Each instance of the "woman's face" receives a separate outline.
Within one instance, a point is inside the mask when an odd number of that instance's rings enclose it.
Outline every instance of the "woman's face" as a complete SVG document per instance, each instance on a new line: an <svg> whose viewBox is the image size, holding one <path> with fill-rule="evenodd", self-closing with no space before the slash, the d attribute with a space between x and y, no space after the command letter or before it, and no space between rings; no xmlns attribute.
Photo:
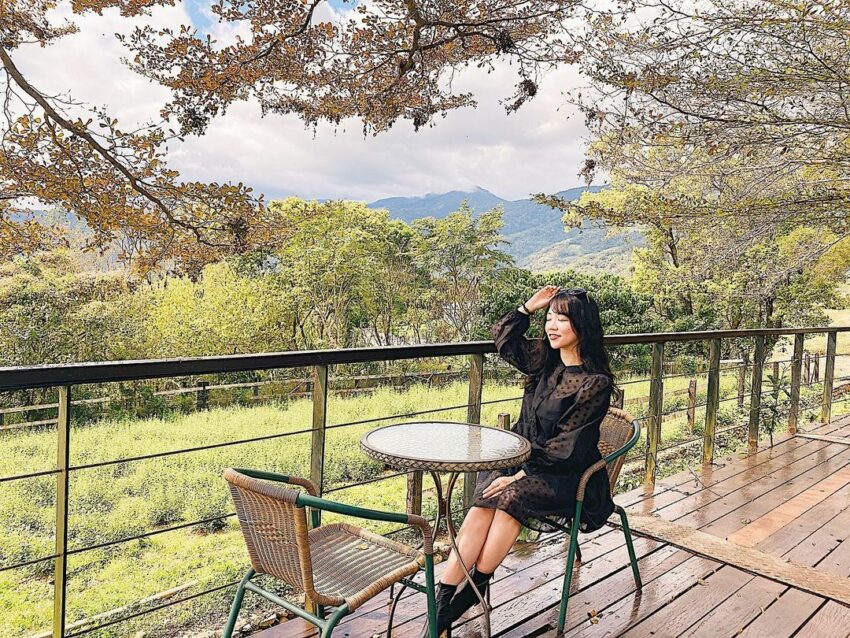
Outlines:
<svg viewBox="0 0 850 638"><path fill-rule="evenodd" d="M570 319L566 313L556 311L550 306L547 310L545 330L550 346L554 349L573 349L577 343L578 337L574 331Z"/></svg>

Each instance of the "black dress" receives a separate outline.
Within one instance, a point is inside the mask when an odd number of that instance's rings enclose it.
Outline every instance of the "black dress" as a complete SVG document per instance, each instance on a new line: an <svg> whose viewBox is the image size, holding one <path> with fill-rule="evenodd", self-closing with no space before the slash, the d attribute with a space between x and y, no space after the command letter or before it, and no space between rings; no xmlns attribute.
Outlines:
<svg viewBox="0 0 850 638"><path fill-rule="evenodd" d="M524 335L530 324L530 317L517 310L512 310L501 317L492 327L492 333L499 355L526 375L541 375L535 386L525 388L520 417L510 429L530 440L533 455L520 467L478 473L473 506L501 509L529 528L541 531L565 530L555 519L563 517L570 521L574 516L578 483L584 471L602 458L598 448L601 423L610 405L612 382L607 375L586 372L581 365L566 366L559 360L553 371L544 373L545 342L541 339L527 339ZM594 473L588 481L581 513L580 530L589 532L602 527L615 508L610 492L607 471L601 470ZM496 477L516 474L521 468L528 475L511 484L499 495L484 499L481 493Z"/></svg>

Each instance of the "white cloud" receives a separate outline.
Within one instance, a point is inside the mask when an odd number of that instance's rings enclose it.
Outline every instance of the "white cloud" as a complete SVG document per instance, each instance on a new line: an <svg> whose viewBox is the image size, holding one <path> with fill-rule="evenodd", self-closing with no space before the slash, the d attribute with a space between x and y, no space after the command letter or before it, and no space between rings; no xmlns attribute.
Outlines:
<svg viewBox="0 0 850 638"><path fill-rule="evenodd" d="M215 181L242 181L271 194L293 194L304 197L333 197L368 200L400 195L412 195L481 186L512 200L538 191L551 192L580 184L577 172L583 160L583 142L587 134L581 117L567 108L561 92L580 82L576 69L562 68L546 76L535 99L510 116L497 101L511 94L516 78L508 64L489 74L477 68L463 72L454 82L457 91L472 91L479 102L478 108L451 112L445 119L439 118L436 127L414 132L410 122L400 122L389 132L364 139L360 123L351 120L337 130L322 124L315 134L293 116L261 116L256 103L238 103L212 124L205 136L172 146L171 162L186 178ZM167 91L128 70L119 59L127 53L113 35L130 29L114 10L101 16L73 17L81 31L45 49L30 47L20 52L18 63L35 85L47 92L69 91L78 100L108 106L125 128L155 118L168 96ZM190 23L188 13L180 6L156 10L149 22L157 25ZM229 40L235 32L214 25L210 30L219 38Z"/></svg>

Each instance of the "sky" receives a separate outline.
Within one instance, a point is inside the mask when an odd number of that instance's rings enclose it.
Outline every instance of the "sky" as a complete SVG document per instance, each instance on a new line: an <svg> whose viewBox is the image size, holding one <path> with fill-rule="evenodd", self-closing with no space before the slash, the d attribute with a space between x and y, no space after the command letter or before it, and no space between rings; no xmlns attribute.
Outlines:
<svg viewBox="0 0 850 638"><path fill-rule="evenodd" d="M185 179L249 184L270 198L292 195L307 198L339 198L370 201L386 197L419 195L483 187L506 199L521 199L538 192L554 192L583 184L578 174L588 136L582 117L566 102L563 91L576 87L581 81L575 68L563 68L544 76L538 95L515 114L507 115L498 100L510 96L516 77L506 62L490 74L478 69L467 70L454 80L457 91L472 90L478 101L478 107L457 110L438 120L436 126L415 131L410 121L398 121L389 132L364 137L360 122L352 119L336 129L326 124L308 130L296 116L262 115L256 102L237 103L211 124L205 135L170 144L170 165L180 171ZM124 130L156 118L161 107L168 99L168 90L131 71L120 59L128 53L114 35L131 31L115 10L106 10L102 16L72 16L66 3L60 3L55 15L70 17L79 27L79 31L46 48L28 46L19 50L16 62L35 86L47 93L69 93L79 101L109 108ZM209 0L186 0L174 7L158 8L147 21L155 25L191 24L224 43L236 35L229 25L220 26L209 12ZM324 18L347 9L339 0L323 6Z"/></svg>

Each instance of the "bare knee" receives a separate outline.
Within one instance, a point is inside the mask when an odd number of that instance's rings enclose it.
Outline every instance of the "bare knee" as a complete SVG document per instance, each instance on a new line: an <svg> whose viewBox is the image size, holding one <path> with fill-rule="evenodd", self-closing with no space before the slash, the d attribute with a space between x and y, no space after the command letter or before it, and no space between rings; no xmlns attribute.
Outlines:
<svg viewBox="0 0 850 638"><path fill-rule="evenodd" d="M515 529L518 531L522 524L515 518L503 510L496 510L491 526L500 529L511 530Z"/></svg>
<svg viewBox="0 0 850 638"><path fill-rule="evenodd" d="M488 508L478 507L471 507L466 516L463 522L462 528L482 528L489 529L489 528L493 521L496 510Z"/></svg>

